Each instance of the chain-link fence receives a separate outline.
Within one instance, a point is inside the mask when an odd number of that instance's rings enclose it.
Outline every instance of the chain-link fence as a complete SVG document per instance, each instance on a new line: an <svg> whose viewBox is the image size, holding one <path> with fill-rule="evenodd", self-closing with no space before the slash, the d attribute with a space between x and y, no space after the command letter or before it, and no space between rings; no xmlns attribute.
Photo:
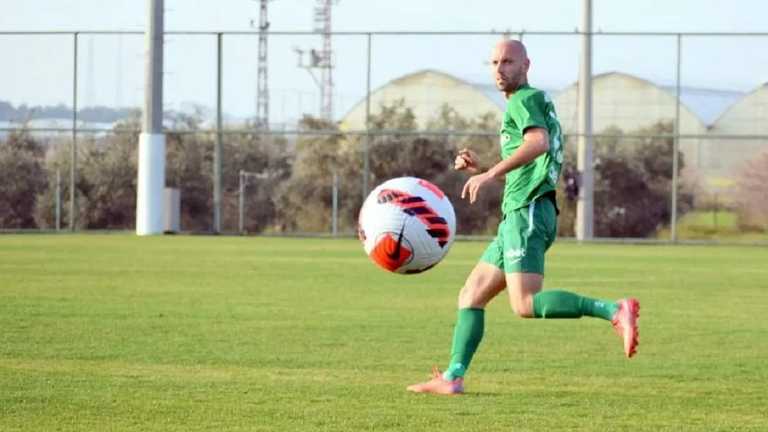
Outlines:
<svg viewBox="0 0 768 432"><path fill-rule="evenodd" d="M167 144L166 186L180 191L179 230L191 232L214 232L214 213L219 212L221 233L353 234L357 212L367 191L388 178L407 174L427 178L445 190L457 209L459 234L489 235L499 218L500 185L491 186L472 207L458 197L465 177L451 170L454 152L463 146L478 150L488 165L498 159L498 124L505 102L492 85L486 61L493 45L502 35L524 39L531 58L530 82L550 93L559 112L569 154L559 195L561 236L572 236L578 180L575 164L578 33L553 32L499 33L333 33L331 64L312 62L322 35L311 33L269 33L268 38L268 119L256 118L258 65L257 32L209 33L171 32L165 36L165 125ZM595 233L597 237L761 242L768 239L768 177L768 85L768 54L763 48L768 34L595 33L594 42L593 106L595 170ZM0 229L68 230L135 228L136 162L143 75L143 34L127 32L17 33L0 33L0 52L19 80L0 83L0 100L33 100L43 87L53 103L0 104L0 176ZM214 199L216 146L221 145L221 200ZM673 175L673 149L679 148L679 168ZM713 57L731 65L727 70L711 66Z"/></svg>

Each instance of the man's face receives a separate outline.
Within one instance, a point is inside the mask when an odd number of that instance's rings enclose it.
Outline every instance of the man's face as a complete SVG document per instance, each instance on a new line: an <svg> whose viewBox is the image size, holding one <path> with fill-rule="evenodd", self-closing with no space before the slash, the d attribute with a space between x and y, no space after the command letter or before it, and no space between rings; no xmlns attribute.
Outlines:
<svg viewBox="0 0 768 432"><path fill-rule="evenodd" d="M529 63L522 50L507 44L498 44L493 52L491 59L492 74L498 89L503 92L508 93L514 92L521 85L527 81L527 74Z"/></svg>

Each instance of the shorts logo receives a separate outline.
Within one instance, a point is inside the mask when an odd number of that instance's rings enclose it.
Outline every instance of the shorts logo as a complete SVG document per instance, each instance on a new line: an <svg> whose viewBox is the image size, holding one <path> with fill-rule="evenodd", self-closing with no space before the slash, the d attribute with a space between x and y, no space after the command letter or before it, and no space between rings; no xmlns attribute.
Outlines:
<svg viewBox="0 0 768 432"><path fill-rule="evenodd" d="M511 263L515 263L519 261L524 257L525 257L526 253L525 249L521 248L516 248L518 249L510 249L505 252L505 258L511 261Z"/></svg>

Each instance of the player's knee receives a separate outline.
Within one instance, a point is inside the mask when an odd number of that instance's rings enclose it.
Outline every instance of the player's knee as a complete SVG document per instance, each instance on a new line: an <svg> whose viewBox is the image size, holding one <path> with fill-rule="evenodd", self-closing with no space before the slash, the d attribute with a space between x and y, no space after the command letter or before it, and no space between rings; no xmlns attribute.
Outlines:
<svg viewBox="0 0 768 432"><path fill-rule="evenodd" d="M534 318L534 314L532 308L513 308L513 310L517 316L521 317L522 318Z"/></svg>
<svg viewBox="0 0 768 432"><path fill-rule="evenodd" d="M532 297L528 296L517 298L511 301L511 307L514 313L518 316L522 318L534 318L534 313L532 301Z"/></svg>
<svg viewBox="0 0 768 432"><path fill-rule="evenodd" d="M459 308L463 308L478 307L478 298L477 291L474 286L469 284L465 284L460 291L458 298L458 304Z"/></svg>
<svg viewBox="0 0 768 432"><path fill-rule="evenodd" d="M481 263L475 268L465 282L459 294L459 308L483 308L497 295L505 288L506 284L503 273L497 268L490 265Z"/></svg>

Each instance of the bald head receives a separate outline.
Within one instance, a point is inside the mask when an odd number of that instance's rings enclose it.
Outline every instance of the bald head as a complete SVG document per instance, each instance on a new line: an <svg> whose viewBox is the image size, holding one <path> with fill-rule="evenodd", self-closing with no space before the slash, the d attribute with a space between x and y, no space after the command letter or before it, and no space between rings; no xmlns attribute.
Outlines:
<svg viewBox="0 0 768 432"><path fill-rule="evenodd" d="M527 59L527 51L523 43L517 40L508 39L504 39L497 43L496 50L501 50L516 58Z"/></svg>
<svg viewBox="0 0 768 432"><path fill-rule="evenodd" d="M520 41L514 40L503 40L496 44L491 57L492 73L497 86L508 97L512 94L522 85L527 83L527 74L530 64L525 46Z"/></svg>

